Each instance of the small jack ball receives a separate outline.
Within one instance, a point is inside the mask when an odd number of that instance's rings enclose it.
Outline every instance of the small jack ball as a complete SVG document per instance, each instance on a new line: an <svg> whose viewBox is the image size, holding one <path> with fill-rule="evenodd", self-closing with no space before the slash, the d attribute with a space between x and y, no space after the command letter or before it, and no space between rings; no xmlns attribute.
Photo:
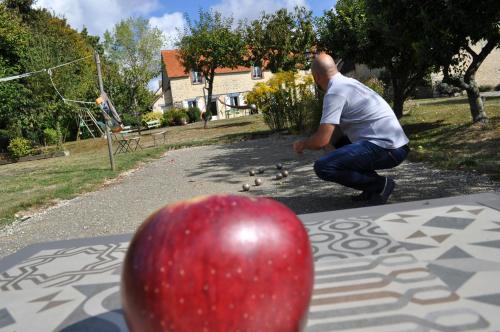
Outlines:
<svg viewBox="0 0 500 332"><path fill-rule="evenodd" d="M275 177L276 180L281 180L283 177L284 176L280 173L278 173Z"/></svg>
<svg viewBox="0 0 500 332"><path fill-rule="evenodd" d="M250 189L250 185L249 184L245 184L242 186L244 192L245 191L249 191Z"/></svg>
<svg viewBox="0 0 500 332"><path fill-rule="evenodd" d="M284 167L283 166L281 163L277 163L279 164L276 164L276 168L279 170L280 170Z"/></svg>
<svg viewBox="0 0 500 332"><path fill-rule="evenodd" d="M256 173L255 170L250 170L249 173L250 176L255 176Z"/></svg>
<svg viewBox="0 0 500 332"><path fill-rule="evenodd" d="M256 178L258 179L255 179L255 184L256 186L260 186L262 184L262 180L260 178Z"/></svg>
<svg viewBox="0 0 500 332"><path fill-rule="evenodd" d="M288 177L289 176L289 172L287 170L283 170L282 169L281 174L283 177Z"/></svg>

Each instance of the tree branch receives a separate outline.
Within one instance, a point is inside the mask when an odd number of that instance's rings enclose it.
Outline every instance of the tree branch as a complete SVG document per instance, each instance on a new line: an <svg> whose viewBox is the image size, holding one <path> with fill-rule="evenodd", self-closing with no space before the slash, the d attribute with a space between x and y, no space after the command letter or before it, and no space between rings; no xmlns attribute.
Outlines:
<svg viewBox="0 0 500 332"><path fill-rule="evenodd" d="M499 36L492 39L488 40L487 44L482 48L479 54L473 53L477 56L471 55L473 56L473 60L469 67L466 71L464 78L468 82L472 76L474 76L477 71L483 62L486 58L491 52L491 51L497 47L500 41L500 36Z"/></svg>

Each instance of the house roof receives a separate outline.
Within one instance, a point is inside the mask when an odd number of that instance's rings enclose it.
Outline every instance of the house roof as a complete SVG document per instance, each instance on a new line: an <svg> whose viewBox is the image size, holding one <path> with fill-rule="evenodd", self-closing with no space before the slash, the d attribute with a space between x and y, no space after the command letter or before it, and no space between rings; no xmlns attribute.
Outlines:
<svg viewBox="0 0 500 332"><path fill-rule="evenodd" d="M161 50L162 59L168 78L174 78L187 77L190 75L184 71L185 69L180 60L178 50ZM216 74L234 73L245 72L250 72L252 68L243 66L239 66L234 69L228 68L219 68L215 70Z"/></svg>

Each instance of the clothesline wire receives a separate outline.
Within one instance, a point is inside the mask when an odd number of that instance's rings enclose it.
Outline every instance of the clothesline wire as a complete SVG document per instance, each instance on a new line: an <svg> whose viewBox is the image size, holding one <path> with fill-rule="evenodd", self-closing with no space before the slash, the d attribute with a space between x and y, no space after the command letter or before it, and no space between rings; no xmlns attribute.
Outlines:
<svg viewBox="0 0 500 332"><path fill-rule="evenodd" d="M65 66L70 65L77 62L82 61L93 56L92 54L88 56L77 59L52 67L45 69L13 76L10 77L0 78L0 82L10 81L11 80L18 79L31 76L35 74L43 72L47 72L48 75L53 88L59 96L65 103L70 102L82 104L96 104L93 102L84 101L69 99L64 97L57 88L53 80L52 75L52 70Z"/></svg>

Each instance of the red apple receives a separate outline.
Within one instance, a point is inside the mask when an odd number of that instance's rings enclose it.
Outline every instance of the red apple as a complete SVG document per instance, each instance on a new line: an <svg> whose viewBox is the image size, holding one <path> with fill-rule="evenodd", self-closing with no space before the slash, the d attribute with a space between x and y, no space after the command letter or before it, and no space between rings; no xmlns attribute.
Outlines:
<svg viewBox="0 0 500 332"><path fill-rule="evenodd" d="M313 284L313 259L308 236L302 224L293 212L282 204L270 199L228 195L219 195L195 199L167 206L152 214L139 228L132 240L125 258L122 277L122 302L127 323L131 331L151 332L166 331L184 331L191 332L212 331L216 332L233 331L266 332L299 331L305 326Z"/></svg>

